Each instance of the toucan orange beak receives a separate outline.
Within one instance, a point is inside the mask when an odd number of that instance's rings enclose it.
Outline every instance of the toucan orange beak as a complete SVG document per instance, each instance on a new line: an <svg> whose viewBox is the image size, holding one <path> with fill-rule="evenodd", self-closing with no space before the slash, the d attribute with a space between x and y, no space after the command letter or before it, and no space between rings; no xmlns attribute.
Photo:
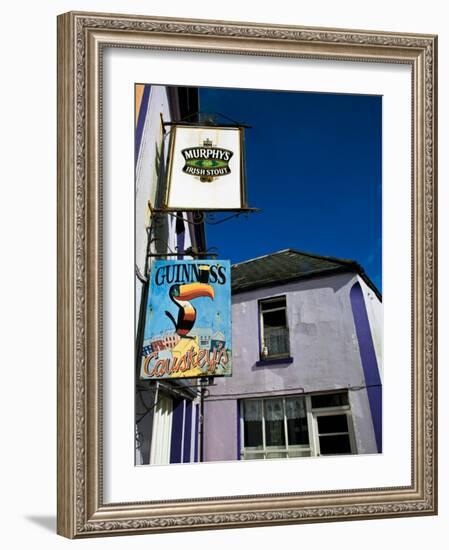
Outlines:
<svg viewBox="0 0 449 550"><path fill-rule="evenodd" d="M179 286L179 295L176 296L176 299L189 301L190 300L199 297L208 297L214 300L214 290L212 286L208 284L195 282Z"/></svg>

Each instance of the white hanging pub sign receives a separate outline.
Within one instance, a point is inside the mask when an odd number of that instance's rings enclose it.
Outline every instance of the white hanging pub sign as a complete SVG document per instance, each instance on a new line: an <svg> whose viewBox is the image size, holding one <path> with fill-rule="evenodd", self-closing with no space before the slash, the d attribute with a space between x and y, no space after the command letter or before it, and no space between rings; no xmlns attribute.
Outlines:
<svg viewBox="0 0 449 550"><path fill-rule="evenodd" d="M163 208L171 210L234 210L247 209L245 181L244 128L235 126L192 126L179 124L172 127L171 131L167 183Z"/></svg>

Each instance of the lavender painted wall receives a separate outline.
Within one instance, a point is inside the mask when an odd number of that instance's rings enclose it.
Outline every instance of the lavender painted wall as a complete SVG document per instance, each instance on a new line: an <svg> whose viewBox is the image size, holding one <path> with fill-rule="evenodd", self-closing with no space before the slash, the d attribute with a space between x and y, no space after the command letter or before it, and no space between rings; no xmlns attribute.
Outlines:
<svg viewBox="0 0 449 550"><path fill-rule="evenodd" d="M232 399L226 400L206 400L204 412L205 443L204 454L205 461L223 461L236 460L237 454L237 411L236 400Z"/></svg>
<svg viewBox="0 0 449 550"><path fill-rule="evenodd" d="M237 400L264 395L291 394L349 388L360 388L349 391L357 448L359 453L376 453L377 449L365 383L349 295L351 287L358 281L358 276L349 273L311 279L280 286L255 290L235 295L232 304L233 374L231 378L215 378L216 386L210 387L210 396L206 403L205 448L205 460L234 460L238 453L237 430ZM291 363L262 366L255 365L259 358L259 324L258 301L277 295L287 295L287 312L290 336Z"/></svg>

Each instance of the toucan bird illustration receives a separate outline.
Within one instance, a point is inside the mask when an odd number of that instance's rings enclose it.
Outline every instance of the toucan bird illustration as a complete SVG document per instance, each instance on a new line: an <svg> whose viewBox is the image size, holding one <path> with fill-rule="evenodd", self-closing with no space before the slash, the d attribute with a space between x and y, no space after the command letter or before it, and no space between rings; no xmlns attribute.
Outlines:
<svg viewBox="0 0 449 550"><path fill-rule="evenodd" d="M199 297L208 297L214 300L214 290L212 286L208 284L199 282L184 284L176 284L172 286L169 291L169 295L174 304L179 308L177 321L169 311L165 311L166 315L171 319L175 327L175 330L178 335L185 338L191 338L188 334L192 329L195 323L196 317L196 310L189 301Z"/></svg>

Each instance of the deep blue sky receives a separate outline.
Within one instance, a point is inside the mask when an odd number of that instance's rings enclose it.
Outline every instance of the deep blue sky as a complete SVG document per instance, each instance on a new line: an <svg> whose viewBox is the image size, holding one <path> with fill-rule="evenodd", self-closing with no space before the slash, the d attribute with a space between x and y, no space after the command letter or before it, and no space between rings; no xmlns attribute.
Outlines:
<svg viewBox="0 0 449 550"><path fill-rule="evenodd" d="M234 263L287 248L295 248L303 251L358 261L381 292L381 97L375 96L202 88L200 92L200 112L220 112L237 121L252 125L246 132L248 205L259 208L261 212L206 228L207 246L217 246L221 258L228 258Z"/></svg>

